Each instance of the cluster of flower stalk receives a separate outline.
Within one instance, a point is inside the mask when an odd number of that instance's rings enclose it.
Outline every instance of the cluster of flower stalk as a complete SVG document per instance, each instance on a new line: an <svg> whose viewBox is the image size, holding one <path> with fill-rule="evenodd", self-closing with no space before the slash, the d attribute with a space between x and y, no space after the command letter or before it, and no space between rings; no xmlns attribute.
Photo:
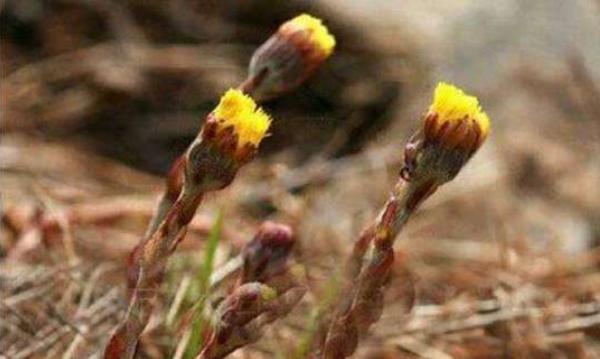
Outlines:
<svg viewBox="0 0 600 359"><path fill-rule="evenodd" d="M167 175L165 190L145 234L129 257L127 273L129 306L124 319L116 329L105 348L105 359L134 358L139 338L149 321L162 281L168 259L185 236L188 225L206 193L222 189L231 184L240 168L254 158L261 140L266 136L271 120L255 102L277 97L295 88L304 82L333 51L335 41L319 19L303 14L283 24L253 55L249 65L247 79L236 89L230 89L224 94L216 108L206 116L200 132L182 156L174 161ZM238 330L263 313L262 322L251 324L261 326L286 314L288 307L302 296L303 291L292 292L292 299L285 294L299 281L285 269L270 286L252 280L263 277L247 269L238 287L217 309L218 324L199 357L206 358L221 357L243 344L242 338L250 340ZM264 233L274 230L268 226L259 233L258 238L267 237ZM249 317L247 305L255 315ZM235 315L244 308L244 315Z"/></svg>
<svg viewBox="0 0 600 359"><path fill-rule="evenodd" d="M202 129L183 155L174 162L167 176L165 191L145 234L130 256L128 267L128 284L129 306L126 316L106 345L105 358L133 358L139 337L149 321L168 259L185 235L187 226L200 204L205 193L222 189L231 183L239 169L253 159L260 143L267 133L271 120L255 103L282 95L299 86L331 55L336 41L320 21L308 15L300 15L282 25L254 54L250 62L247 79L236 89L227 91L216 108L205 119ZM489 133L489 120L476 99L451 85L440 83L435 91L432 104L423 116L422 123L405 148L405 165L400 171L398 182L378 218L359 236L346 263L341 291L328 312L321 319L309 355L320 358L344 358L354 353L360 339L379 318L383 309L385 287L389 281L394 260L393 244L399 232L415 210L442 185L452 180L482 144ZM247 244L242 253L242 268L234 287L213 312L212 324L197 358L221 358L239 348L257 340L263 327L284 316L301 300L305 292L303 267L288 258L294 241L291 229L286 226L267 222L261 226L254 239Z"/></svg>
<svg viewBox="0 0 600 359"><path fill-rule="evenodd" d="M220 303L215 312L211 332L199 356L201 359L221 358L235 350L259 339L264 326L289 313L302 298L306 290L304 285L305 279L304 267L288 258L294 243L294 239L291 229L284 225L266 222L260 228L256 235L242 250L243 267L233 291Z"/></svg>

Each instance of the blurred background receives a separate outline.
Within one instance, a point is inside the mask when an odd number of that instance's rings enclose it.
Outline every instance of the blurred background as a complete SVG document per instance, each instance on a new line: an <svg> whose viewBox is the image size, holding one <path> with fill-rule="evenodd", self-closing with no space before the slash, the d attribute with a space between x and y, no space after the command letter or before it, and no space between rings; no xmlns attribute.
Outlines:
<svg viewBox="0 0 600 359"><path fill-rule="evenodd" d="M264 219L290 224L298 234L298 254L311 277L311 292L289 318L259 342L232 357L286 357L309 324L305 320L312 304L318 303L324 282L344 257L360 230L377 214L398 176L404 145L430 101L436 82L449 81L478 96L493 125L488 141L455 181L441 188L416 215L396 245L402 259L390 289L384 314L356 356L373 358L494 358L499 357L600 358L600 0L507 0L499 2L467 0L283 1L0 0L0 294L0 353L8 358L98 357L104 340L125 310L123 260L143 232L162 187L162 179L172 160L186 148L223 92L243 81L250 55L283 22L304 11L321 18L338 40L335 53L301 89L263 105L274 119L271 136L264 141L257 159L243 170L231 187L203 203L175 260L161 302L168 309L179 278L194 272L208 231L219 209L225 215L217 259L220 264L241 248ZM177 331L158 322L146 333L139 355L144 358L170 358ZM411 311L407 299L407 282L416 302Z"/></svg>

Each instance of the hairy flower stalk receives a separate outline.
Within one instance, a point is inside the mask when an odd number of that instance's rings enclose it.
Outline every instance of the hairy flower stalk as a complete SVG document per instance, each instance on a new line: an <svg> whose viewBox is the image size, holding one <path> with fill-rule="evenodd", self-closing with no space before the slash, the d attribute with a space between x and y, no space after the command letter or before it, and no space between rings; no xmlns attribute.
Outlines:
<svg viewBox="0 0 600 359"><path fill-rule="evenodd" d="M209 337L197 359L211 359L222 358L239 348L257 341L261 336L263 327L284 316L293 309L303 296L306 290L303 284L305 274L303 268L296 264L288 263L289 254L295 241L290 228L286 226L266 221L260 228L255 236L243 249L243 270L240 274L237 287L220 303L214 314Z"/></svg>
<svg viewBox="0 0 600 359"><path fill-rule="evenodd" d="M395 239L407 221L421 203L434 193L438 187L453 179L486 139L489 131L489 120L486 114L482 111L476 98L449 84L439 83L435 90L432 104L423 118L421 126L412 137L405 149L405 164L400 173L400 177L391 195L375 223L365 230L356 242L346 268L346 283L333 317L327 327L327 332L320 340L319 355L325 358L343 358L351 355L356 349L360 336L366 334L370 326L378 320L383 309L383 299L385 286L389 280L394 258L393 246ZM365 254L370 247L374 248L366 264L362 265Z"/></svg>
<svg viewBox="0 0 600 359"><path fill-rule="evenodd" d="M244 91L249 93L255 98L262 100L276 97L297 87L309 77L333 52L335 45L335 40L321 20L306 14L302 14L282 24L276 33L255 51L250 61L248 77L241 87Z"/></svg>
<svg viewBox="0 0 600 359"><path fill-rule="evenodd" d="M164 218L152 233L138 244L132 253L128 270L128 280L131 291L129 307L125 318L111 339L106 349L105 358L133 358L138 338L148 322L153 306L153 302L159 289L168 258L185 235L188 226L205 193L224 188L232 182L238 170L253 158L260 143L266 134L271 120L250 98L238 90L228 90L213 112L208 115L200 133L189 147L179 165L182 169L181 179L182 188L173 204L165 210Z"/></svg>

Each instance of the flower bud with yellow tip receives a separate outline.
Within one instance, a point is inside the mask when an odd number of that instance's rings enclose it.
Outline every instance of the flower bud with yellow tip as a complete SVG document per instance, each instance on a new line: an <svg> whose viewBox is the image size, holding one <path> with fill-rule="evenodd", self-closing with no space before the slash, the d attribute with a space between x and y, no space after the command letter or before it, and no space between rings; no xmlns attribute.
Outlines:
<svg viewBox="0 0 600 359"><path fill-rule="evenodd" d="M271 121L270 117L247 95L236 89L230 89L222 97L218 105L207 117L200 135L192 144L187 152L186 170L191 178L195 178L194 182L201 183L204 188L221 188L229 184L240 167L250 161L255 155L261 141L267 134Z"/></svg>
<svg viewBox="0 0 600 359"><path fill-rule="evenodd" d="M247 95L243 94L240 90L229 89L222 97L218 105L212 113L208 116L204 131L205 131L204 137L207 138L214 136L216 138L222 137L220 145L224 146L224 151L232 151L231 155L238 159L244 158L249 154L255 151L266 134L271 122L270 118L261 108L257 106L253 99Z"/></svg>
<svg viewBox="0 0 600 359"><path fill-rule="evenodd" d="M267 41L256 50L250 62L248 78L241 88L260 101L278 96L298 86L310 76L332 53L335 46L335 39L324 25L321 20L307 14L302 14L282 24L276 33L270 37Z"/></svg>
<svg viewBox="0 0 600 359"><path fill-rule="evenodd" d="M460 89L452 85L441 82L437 86L434 92L433 101L428 111L423 118L422 126L413 137L405 149L405 165L401 172L402 176L409 181L418 181L426 178L435 180L436 184L440 185L454 178L463 166L480 147L487 137L490 129L490 122L488 116L482 110L477 98L466 94Z"/></svg>

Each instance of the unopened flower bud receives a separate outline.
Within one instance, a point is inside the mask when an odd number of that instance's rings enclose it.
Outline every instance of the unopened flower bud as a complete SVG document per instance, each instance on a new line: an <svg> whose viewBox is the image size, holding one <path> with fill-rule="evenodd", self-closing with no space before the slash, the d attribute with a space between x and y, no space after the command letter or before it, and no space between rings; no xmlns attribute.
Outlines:
<svg viewBox="0 0 600 359"><path fill-rule="evenodd" d="M244 248L242 252L243 262L243 269L241 277L242 283L257 281L265 283L274 276L285 270L287 259L295 242L291 229L287 226L271 222L263 223L254 237Z"/></svg>
<svg viewBox="0 0 600 359"><path fill-rule="evenodd" d="M222 330L228 327L242 326L255 317L266 310L266 304L273 301L277 296L277 292L268 286L257 282L243 284L234 290L232 294L228 296L225 300L218 305L215 318L217 326Z"/></svg>

